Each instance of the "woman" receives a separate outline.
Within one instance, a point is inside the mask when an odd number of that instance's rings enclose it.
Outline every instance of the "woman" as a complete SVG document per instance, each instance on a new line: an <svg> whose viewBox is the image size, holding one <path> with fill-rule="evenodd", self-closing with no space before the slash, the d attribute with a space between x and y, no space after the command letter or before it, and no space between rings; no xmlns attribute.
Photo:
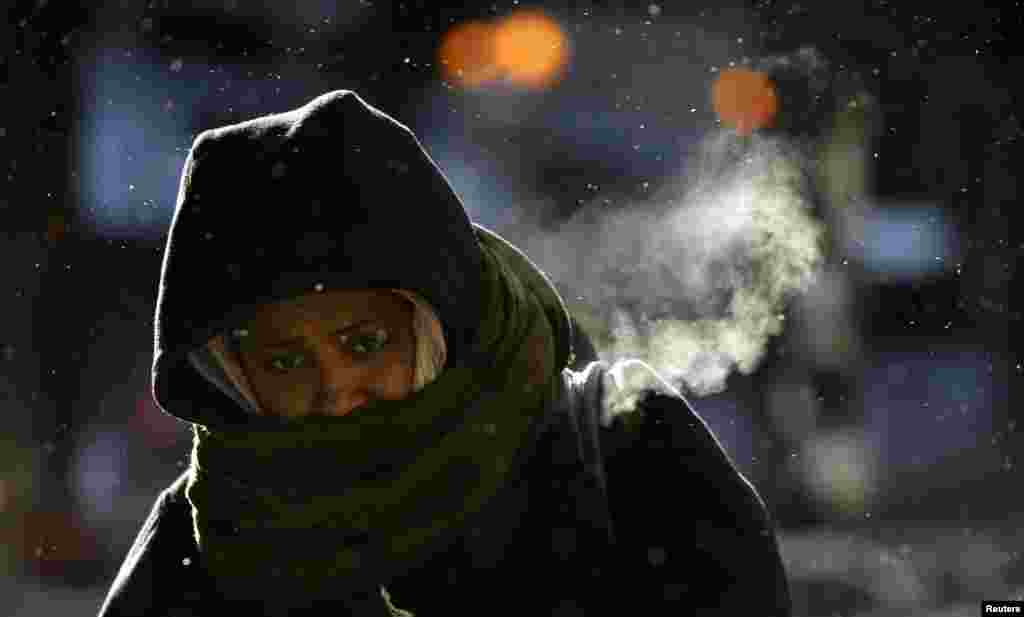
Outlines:
<svg viewBox="0 0 1024 617"><path fill-rule="evenodd" d="M763 503L685 400L640 363L589 363L582 372L573 371L573 322L552 283L524 254L492 232L472 223L446 179L407 128L346 90L327 93L292 111L204 132L196 138L186 161L165 254L156 313L154 397L164 411L193 424L191 467L159 497L99 611L103 615L223 615L234 609L262 615L453 615L477 613L519 615L724 614L755 607L758 615L789 615L788 591L773 526ZM638 370L652 382L629 413L610 413L628 393L626 372Z"/></svg>

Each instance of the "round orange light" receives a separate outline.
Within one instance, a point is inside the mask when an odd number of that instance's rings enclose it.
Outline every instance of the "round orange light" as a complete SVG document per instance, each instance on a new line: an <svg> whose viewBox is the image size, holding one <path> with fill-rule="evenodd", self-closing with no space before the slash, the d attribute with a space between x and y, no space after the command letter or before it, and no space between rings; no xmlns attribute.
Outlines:
<svg viewBox="0 0 1024 617"><path fill-rule="evenodd" d="M494 27L488 23L476 21L469 21L457 25L445 33L438 51L438 62L443 78L458 85L466 87L474 87L496 78L498 73L495 61Z"/></svg>
<svg viewBox="0 0 1024 617"><path fill-rule="evenodd" d="M541 88L550 86L560 78L568 62L569 53L567 37L557 22L542 11L524 9L511 14L498 24L494 33L495 62L506 78L514 84L531 88Z"/></svg>
<svg viewBox="0 0 1024 617"><path fill-rule="evenodd" d="M748 135L754 130L768 126L774 118L778 108L778 102L774 86L769 78L762 73L744 68L738 68L721 71L712 88L712 104L722 123L734 127L739 134Z"/></svg>

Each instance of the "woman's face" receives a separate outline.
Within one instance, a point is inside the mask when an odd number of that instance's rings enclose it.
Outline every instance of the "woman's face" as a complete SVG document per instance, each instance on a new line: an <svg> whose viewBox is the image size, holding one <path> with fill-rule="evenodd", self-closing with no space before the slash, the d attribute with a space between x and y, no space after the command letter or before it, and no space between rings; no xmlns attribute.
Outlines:
<svg viewBox="0 0 1024 617"><path fill-rule="evenodd" d="M263 306L247 327L247 335L241 339L240 350L242 365L262 408L268 413L291 417L315 414L341 416L374 399L400 399L410 394L413 382L415 345L412 327L413 305L397 294L382 290L344 290L312 293L290 300Z"/></svg>

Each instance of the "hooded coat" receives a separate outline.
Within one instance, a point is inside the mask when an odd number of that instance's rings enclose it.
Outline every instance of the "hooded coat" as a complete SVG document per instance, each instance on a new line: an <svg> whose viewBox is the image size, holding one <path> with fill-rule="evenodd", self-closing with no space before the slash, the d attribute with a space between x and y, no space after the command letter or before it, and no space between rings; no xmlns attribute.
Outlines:
<svg viewBox="0 0 1024 617"><path fill-rule="evenodd" d="M298 110L200 134L190 151L166 248L157 307L153 378L155 399L165 412L198 424L245 422L240 402L189 363L188 354L265 302L293 297L319 284L341 288L394 287L414 290L438 309L452 364L479 319L472 303L475 237L488 236L514 271L544 298L556 337L559 380L558 395L534 422L503 487L453 535L452 541L426 558L421 567L385 583L352 614L431 616L461 614L540 615L673 614L789 616L791 612L787 581L771 516L754 487L739 471L687 399L639 361L573 363L574 341L585 340L548 277L525 255L492 231L470 222L443 175L409 131L347 90L322 96ZM197 544L186 489L188 470L158 496L100 608L99 616L227 615L233 607L219 595ZM387 214L361 212L359 220L334 220L309 178L333 171L315 167L326 160L341 161L345 174L332 173L351 195L371 184L380 188L376 201L400 199L401 184L379 175L399 173L437 206L413 210L408 225L393 225ZM351 246L371 246L380 239L364 235L381 222L394 228L396 243L416 254L360 261ZM288 614L340 614L336 607L312 606L295 597ZM239 204L254 204L255 222L236 235ZM281 221L266 206L287 199L292 222ZM304 212L336 234L312 234ZM357 150L325 153L316 148L337 148L339 140ZM432 232L449 240L444 245L422 243ZM201 164L204 159L233 162L232 166ZM259 185L252 177L272 178L277 184ZM259 236L260 223L273 232Z"/></svg>

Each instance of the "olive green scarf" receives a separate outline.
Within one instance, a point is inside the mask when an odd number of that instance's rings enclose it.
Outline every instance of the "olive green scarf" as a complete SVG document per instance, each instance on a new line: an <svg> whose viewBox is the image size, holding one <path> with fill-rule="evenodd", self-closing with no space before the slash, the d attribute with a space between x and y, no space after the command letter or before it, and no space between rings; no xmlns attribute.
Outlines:
<svg viewBox="0 0 1024 617"><path fill-rule="evenodd" d="M285 608L377 589L392 577L417 567L498 490L533 421L539 418L557 390L554 332L541 300L487 244L494 241L481 236L483 295L482 321L473 355L444 371L434 382L404 399L375 401L347 416L288 419L257 415L243 428L216 430L196 424L187 496L192 505L195 532L203 560L221 592L228 598L261 601L267 608L277 600Z"/></svg>

